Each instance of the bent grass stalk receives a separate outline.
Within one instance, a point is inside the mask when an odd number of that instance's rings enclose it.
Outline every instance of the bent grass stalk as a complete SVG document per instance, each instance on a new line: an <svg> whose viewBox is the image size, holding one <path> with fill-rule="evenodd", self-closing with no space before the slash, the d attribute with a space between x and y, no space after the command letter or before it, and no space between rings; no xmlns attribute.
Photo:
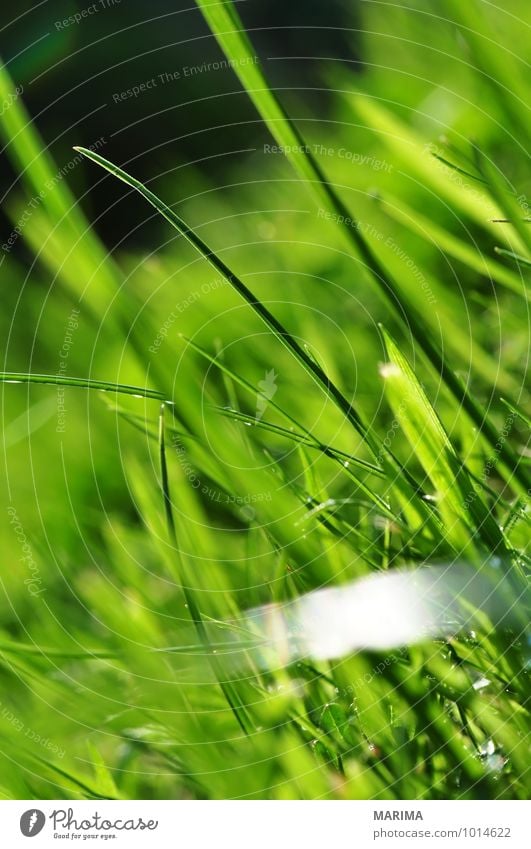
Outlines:
<svg viewBox="0 0 531 849"><path fill-rule="evenodd" d="M414 523L421 521L433 522L432 511L422 499L420 488L408 471L400 465L390 450L386 448L373 430L367 426L358 412L320 367L313 357L308 354L276 318L221 259L176 213L142 183L97 153L82 147L75 147L78 151L135 190L143 197L190 242L193 246L231 285L269 328L284 347L290 351L306 371L334 402L364 441L374 457L378 457L383 466L390 472L399 491L403 510Z"/></svg>

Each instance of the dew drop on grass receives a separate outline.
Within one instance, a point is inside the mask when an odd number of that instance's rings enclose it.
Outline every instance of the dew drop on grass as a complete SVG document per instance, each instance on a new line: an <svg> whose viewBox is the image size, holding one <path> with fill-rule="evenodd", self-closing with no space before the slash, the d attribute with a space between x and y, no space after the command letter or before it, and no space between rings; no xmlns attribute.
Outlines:
<svg viewBox="0 0 531 849"><path fill-rule="evenodd" d="M485 757L491 755L495 754L495 745L493 740L489 739L481 744L479 748L480 754Z"/></svg>
<svg viewBox="0 0 531 849"><path fill-rule="evenodd" d="M481 677L473 683L473 689L477 691L479 691L485 688L491 684L491 681L485 677Z"/></svg>

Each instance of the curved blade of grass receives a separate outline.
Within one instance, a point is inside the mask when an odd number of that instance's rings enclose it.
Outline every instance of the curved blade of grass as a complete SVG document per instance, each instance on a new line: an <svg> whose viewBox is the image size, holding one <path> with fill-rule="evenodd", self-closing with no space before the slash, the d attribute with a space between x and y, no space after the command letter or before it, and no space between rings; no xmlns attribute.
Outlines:
<svg viewBox="0 0 531 849"><path fill-rule="evenodd" d="M285 111L275 94L270 88L233 2L226 0L222 3L212 3L208 0L196 0L200 10L246 91L272 134L286 154L303 180L308 183L325 209L332 212L333 218L367 266L380 290L398 320L405 328L407 335L412 334L437 373L472 421L494 448L498 440L498 435L485 412L473 398L464 384L449 366L440 350L435 346L425 328L422 314L409 299L405 298L399 287L380 261L357 226L352 215L324 174L301 134ZM505 443L500 453L506 467L523 488L529 487L529 477L510 448Z"/></svg>
<svg viewBox="0 0 531 849"><path fill-rule="evenodd" d="M407 471L399 467L401 474L396 475L398 464L392 454L388 450L382 451L382 445L373 433L363 422L360 416L314 360L296 341L282 325L218 256L162 201L139 181L100 155L84 148L76 147L81 153L137 191L193 245L233 287L254 310L284 346L288 348L305 369L332 398L338 407L364 440L373 454L381 459L382 464L393 470L391 477L401 490L403 510L416 521L419 517L433 519L431 511L426 512L427 504L418 498L419 504L414 508L411 503L412 490L418 494L418 487ZM453 380L461 386L459 379L450 371ZM441 368L446 369L446 365L438 361ZM461 394L461 402L465 407L465 401ZM478 418L484 423L483 415ZM422 334L427 338L422 328Z"/></svg>
<svg viewBox="0 0 531 849"><path fill-rule="evenodd" d="M164 395L156 390L147 388L88 378L80 378L55 375L9 372L0 372L0 383L17 384L42 384L67 386L89 390L96 390L152 399L156 399L168 404L174 403L166 399Z"/></svg>
<svg viewBox="0 0 531 849"><path fill-rule="evenodd" d="M116 299L117 314L107 313L108 306L124 283L123 273L102 243L94 228L90 224L70 188L70 181L64 175L83 161L81 155L73 157L65 165L55 160L24 105L23 97L16 94L15 86L8 70L0 58L0 103L10 103L9 108L0 108L0 138L5 144L4 152L12 163L20 184L25 190L24 197L12 204L10 195L7 208L15 226L23 212L31 207L31 226L24 227L21 236L40 263L70 292L82 300L84 311L95 327L100 328L100 315L107 314L101 331L113 341L117 330L128 340L130 350L142 369L145 365L144 339L136 320L141 303L129 288L124 296ZM150 367L151 376L155 383L159 380L163 384L158 363L152 360ZM40 201L34 208L34 200Z"/></svg>
<svg viewBox="0 0 531 849"><path fill-rule="evenodd" d="M184 336L181 336L185 341L195 351L216 367L223 373L227 375L236 383L248 391L255 397L263 397L268 403L269 407L277 412L291 425L299 429L306 439L322 446L322 451L327 447L320 443L306 427L292 416L272 398L268 398L257 388L240 375L233 371L226 363L217 356L213 355L193 341ZM362 465L363 467L376 473L381 473L384 471L377 466L346 454L344 459L350 459L354 462ZM335 454L340 455L343 453L334 449ZM252 419L254 423L257 424L256 419Z"/></svg>
<svg viewBox="0 0 531 849"><path fill-rule="evenodd" d="M56 764L47 759L42 758L39 754L30 753L25 754L41 765L41 768L48 769L53 773L60 776L78 787L90 797L96 799L104 799L117 800L111 795L103 795L98 790L93 787L82 778L75 776L72 772L60 767Z"/></svg>
<svg viewBox="0 0 531 849"><path fill-rule="evenodd" d="M188 240L232 286L251 307L284 346L292 353L303 367L335 402L367 444L374 455L377 453L377 444L371 432L352 405L329 379L324 372L266 307L261 303L251 291L231 270L180 217L142 183L100 155L82 147L73 148L138 192L168 221Z"/></svg>
<svg viewBox="0 0 531 849"><path fill-rule="evenodd" d="M495 233L495 227L487 217L490 212L494 218L500 209L489 196L486 188L483 199L464 190L462 185L448 177L448 169L433 156L434 145L426 142L424 138L378 99L357 91L352 91L352 84L348 89L345 81L345 94L351 107L357 118L378 135L378 139L384 144L403 162L409 173L414 174L421 184L426 185L435 196L445 199L449 205L466 215L477 224L488 231ZM477 191L482 190L479 185Z"/></svg>
<svg viewBox="0 0 531 849"><path fill-rule="evenodd" d="M193 245L232 286L251 307L274 334L277 339L290 351L304 368L333 400L365 442L374 456L381 458L381 462L391 471L391 478L401 491L403 510L417 522L419 518L430 523L433 519L433 514L428 505L420 498L415 499L416 506L411 505L412 494L419 495L420 489L407 470L403 469L389 450L385 449L373 431L366 426L358 412L329 378L312 356L306 352L283 326L232 271L195 233L180 217L142 183L97 153L81 147L75 149L138 192ZM357 479L357 484L367 492L367 487Z"/></svg>

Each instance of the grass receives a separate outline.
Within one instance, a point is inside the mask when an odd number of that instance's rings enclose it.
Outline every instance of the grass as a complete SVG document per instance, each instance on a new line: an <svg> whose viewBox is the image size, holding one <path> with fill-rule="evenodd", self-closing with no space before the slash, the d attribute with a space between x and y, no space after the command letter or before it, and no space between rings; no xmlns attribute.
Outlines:
<svg viewBox="0 0 531 849"><path fill-rule="evenodd" d="M336 121L290 118L291 95L271 87L233 3L199 3L199 9L263 122L264 138L288 150L287 160L242 161L224 189L165 179L137 180L134 163L119 166L98 151L77 145L74 155L104 169L86 169L89 198L96 178L124 183L128 190L96 227L60 173L19 97L0 116L0 132L19 181L5 208L15 228L34 196L43 196L19 236L36 275L30 299L24 291L24 254L5 252L1 265L17 283L4 315L5 369L0 375L5 430L2 540L6 551L0 624L0 747L3 754L0 793L5 798L195 798L353 799L526 798L529 792L529 651L526 639L529 514L528 392L525 388L531 236L519 189L528 165L522 142L524 81L507 98L501 58L489 37L494 23L481 3L474 19L448 0L446 14L462 29L454 60L470 36L468 76L451 69L459 110L447 90L448 139L441 141L438 113L427 115L431 82L414 101L397 102L394 83L379 76L376 37L364 45L368 67L352 81L341 68L328 68ZM443 639L321 660L263 662L241 614L270 602L288 603L319 587L340 587L372 573L438 563L471 565L514 612L511 620L494 621L489 607L458 599L470 625ZM139 221L148 202L160 218L161 247L148 259L134 243L112 255L105 246L105 225L139 194ZM333 151L349 145L391 162L387 174L348 171L344 159L315 152L322 139ZM72 306L80 311L66 365L56 368ZM413 53L419 17L411 13L393 25ZM0 69L0 95L5 99L15 86L4 66ZM492 117L469 95L478 86L488 94ZM35 327L35 350L29 354L23 327ZM453 30L440 21L441 57ZM226 659L225 645L239 645L237 664ZM434 80L447 62L434 57ZM365 10L367 34L377 9Z"/></svg>

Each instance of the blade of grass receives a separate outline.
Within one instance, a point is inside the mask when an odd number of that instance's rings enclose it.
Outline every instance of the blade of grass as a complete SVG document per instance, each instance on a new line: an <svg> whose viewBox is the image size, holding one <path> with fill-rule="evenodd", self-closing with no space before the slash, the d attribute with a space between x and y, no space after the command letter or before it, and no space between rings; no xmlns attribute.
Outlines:
<svg viewBox="0 0 531 849"><path fill-rule="evenodd" d="M484 184L486 183L485 179L480 176L475 175L454 163L444 157L436 152L432 152L432 156L446 166L450 168L458 173L471 179L480 182Z"/></svg>
<svg viewBox="0 0 531 849"><path fill-rule="evenodd" d="M290 351L304 368L335 402L370 448L373 454L377 454L378 449L373 435L353 406L330 380L323 371L265 306L261 303L251 291L184 221L142 183L100 155L83 147L75 147L75 149L138 192L168 221L185 237L199 253L207 259L210 263L232 286L251 307L274 334L277 339Z"/></svg>
<svg viewBox="0 0 531 849"><path fill-rule="evenodd" d="M389 363L385 364L381 369L390 403L413 449L435 488L446 530L457 549L474 558L472 534L473 528L491 551L505 548L503 534L473 485L463 464L459 459L441 423L405 357L389 334L381 328Z"/></svg>
<svg viewBox="0 0 531 849"><path fill-rule="evenodd" d="M160 400L167 404L173 404L173 402L165 398L163 394L153 389L116 383L88 378L80 378L56 375L10 372L0 372L0 383L15 384L41 384L67 386L89 390L98 390L104 392L113 392L119 394L124 394L140 398L141 397Z"/></svg>
<svg viewBox="0 0 531 849"><path fill-rule="evenodd" d="M202 617L194 595L189 588L186 581L183 581L183 591L188 609L199 638L204 647L205 652L222 691L232 711L239 726L245 734L250 733L252 727L244 705L239 698L236 688L229 682L222 680L220 667L214 655ZM159 456L161 476L161 483L168 535L177 553L178 551L178 544L171 497L166 457L165 440L165 405L162 404L159 416Z"/></svg>
<svg viewBox="0 0 531 849"><path fill-rule="evenodd" d="M435 197L443 198L451 207L459 210L481 227L495 233L494 225L489 221L489 216L495 217L499 209L490 196L486 187L483 193L480 185L476 186L474 192L466 191L467 187L460 178L452 180L453 170L439 162L433 154L436 148L432 143L428 143L414 130L378 99L348 89L344 92L348 97L352 108L365 125L378 134L378 138L404 163L408 172L415 176L421 185L425 185Z"/></svg>
<svg viewBox="0 0 531 849"><path fill-rule="evenodd" d="M531 419L523 410L513 403L510 402L503 398L501 398L502 403L515 415L523 422L529 427L531 428Z"/></svg>
<svg viewBox="0 0 531 849"><path fill-rule="evenodd" d="M8 209L13 213L14 223L19 221L23 213L31 212L31 225L23 228L22 237L39 260L67 291L82 301L84 310L99 332L101 314L108 315L102 331L113 340L118 329L128 340L131 351L142 371L145 365L144 339L136 320L142 304L135 293L128 289L126 297L116 298L117 316L107 311L124 282L123 274L100 240L71 191L66 173L83 161L81 156L74 157L60 169L34 124L20 96L12 97L15 87L7 68L0 59L0 101L10 103L9 108L0 109L0 137L5 143L4 151L18 173L17 189L20 182L25 188L25 197L15 204L9 202ZM153 379L164 385L158 363L152 360L150 368Z"/></svg>
<svg viewBox="0 0 531 849"><path fill-rule="evenodd" d="M228 376L236 383L244 388L253 395L264 398L270 407L280 414L290 425L297 428L301 431L304 438L320 446L321 450L326 451L329 447L320 442L312 434L303 424L295 419L272 398L267 398L261 391L235 372L222 360L218 356L213 355L193 341L183 336L183 338L190 347ZM345 453L345 458L376 474L383 474L383 470L375 465L352 456ZM331 448L329 449L339 456L344 453ZM245 415L237 411L230 411L240 416ZM261 424L254 419L253 424Z"/></svg>
<svg viewBox="0 0 531 849"><path fill-rule="evenodd" d="M345 461L356 465L360 468L381 478L385 477L384 472L376 466L338 449L320 442L311 436L269 422L263 419L257 421L255 416L237 410L229 407L215 407L214 409L221 415L244 423L265 431L273 433L286 438L299 444L303 444L316 449L328 456L340 460L344 467Z"/></svg>

